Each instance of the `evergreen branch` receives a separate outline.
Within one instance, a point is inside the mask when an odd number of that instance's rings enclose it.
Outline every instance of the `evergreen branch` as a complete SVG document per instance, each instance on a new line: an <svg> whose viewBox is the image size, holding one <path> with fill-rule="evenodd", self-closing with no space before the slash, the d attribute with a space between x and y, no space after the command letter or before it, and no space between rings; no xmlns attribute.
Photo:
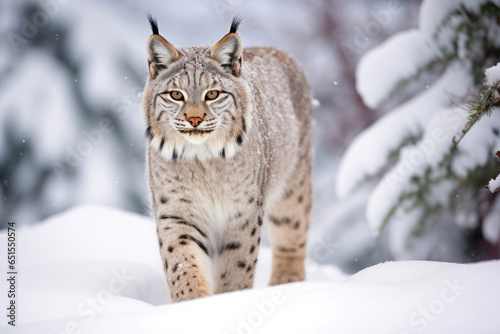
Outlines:
<svg viewBox="0 0 500 334"><path fill-rule="evenodd" d="M447 14L435 30L433 34L433 38L440 50L440 55L430 60L426 63L417 68L415 72L409 76L398 81L387 95L378 105L382 105L393 98L411 83L419 78L425 73L432 73L438 65L446 65L459 59L466 60L471 64L471 69L474 78L478 78L482 76L485 67L489 56L488 53L500 51L488 44L488 32L492 29L491 25L498 25L498 19L500 16L500 7L490 1L481 6L478 12L474 12L470 11L463 5ZM454 35L452 39L452 47L447 47L445 43L441 43L440 38L443 32L447 27L451 29ZM464 45L460 46L458 42L465 35ZM460 49L464 48L468 51L464 56ZM477 81L474 83L479 86L482 83Z"/></svg>
<svg viewBox="0 0 500 334"><path fill-rule="evenodd" d="M471 128L476 123L481 119L483 115L491 116L492 113L496 104L500 103L499 87L500 89L500 81L493 86L488 85L485 78L483 86L477 95L476 99L468 104L466 107L466 109L469 113L467 122L462 130L460 135L453 138L453 143L458 144Z"/></svg>

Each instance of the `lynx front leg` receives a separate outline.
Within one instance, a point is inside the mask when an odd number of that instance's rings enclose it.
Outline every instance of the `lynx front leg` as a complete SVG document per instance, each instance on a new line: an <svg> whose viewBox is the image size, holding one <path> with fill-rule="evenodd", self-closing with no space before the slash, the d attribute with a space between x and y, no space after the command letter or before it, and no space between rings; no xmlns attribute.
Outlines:
<svg viewBox="0 0 500 334"><path fill-rule="evenodd" d="M304 264L306 251L307 234L312 204L312 193L310 171L306 167L303 173L299 174L297 179L290 182L290 187L281 202L277 203L269 214L269 234L273 251L273 265L271 278L269 284L274 285L305 280L305 274Z"/></svg>
<svg viewBox="0 0 500 334"><path fill-rule="evenodd" d="M205 233L192 223L185 221L180 216L159 216L158 223L158 232L160 251L171 296L172 301L175 302L202 297L210 295L209 269L210 261L206 244L206 237Z"/></svg>
<svg viewBox="0 0 500 334"><path fill-rule="evenodd" d="M252 288L254 279L254 275L257 262L258 250L261 238L262 214L249 218L241 217L231 224L232 228L227 233L219 250L219 257L217 262L216 277L216 293L220 293Z"/></svg>

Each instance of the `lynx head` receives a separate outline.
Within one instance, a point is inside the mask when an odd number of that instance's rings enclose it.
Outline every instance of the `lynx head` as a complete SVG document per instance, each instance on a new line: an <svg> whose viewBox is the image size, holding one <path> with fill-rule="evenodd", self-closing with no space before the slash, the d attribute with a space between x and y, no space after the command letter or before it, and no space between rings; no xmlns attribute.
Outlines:
<svg viewBox="0 0 500 334"><path fill-rule="evenodd" d="M160 35L156 22L150 15L149 18L153 33L147 41L148 66L150 75L144 91L142 106L148 126L146 132L152 149L157 149L166 160L189 159L196 158L200 160L215 158L231 158L244 143L246 134L251 124L251 111L249 89L244 79L244 67L242 67L243 45L239 36L236 32L241 21L238 17L233 20L230 31L216 44L205 44L200 46L176 48Z"/></svg>

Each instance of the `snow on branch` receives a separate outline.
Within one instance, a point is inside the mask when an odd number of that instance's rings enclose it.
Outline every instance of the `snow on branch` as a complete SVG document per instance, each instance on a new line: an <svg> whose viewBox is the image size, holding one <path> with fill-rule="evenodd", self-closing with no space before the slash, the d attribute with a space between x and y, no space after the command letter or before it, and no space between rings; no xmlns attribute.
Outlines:
<svg viewBox="0 0 500 334"><path fill-rule="evenodd" d="M439 220L439 215L445 211L461 229L475 227L491 209L479 210L482 201L477 195L491 177L498 174L500 163L491 157L492 149L500 146L500 114L497 110L500 99L500 63L488 69L483 82L485 66L498 62L497 56L500 52L500 0L446 0L440 1L424 0L420 12L419 28L397 34L364 56L357 70L357 87L367 106L376 107L427 72L440 76L433 84L390 112L360 134L352 143L342 158L338 173L337 192L341 198L347 196L368 179L386 171L371 195L367 208L367 217L374 231L380 233L391 220L390 243L404 252L406 238L424 236L426 224ZM490 182L490 189L498 189L500 176ZM468 200L456 201L461 193L468 195ZM468 104L473 92L479 92L476 98Z"/></svg>
<svg viewBox="0 0 500 334"><path fill-rule="evenodd" d="M414 29L396 34L380 46L367 53L360 61L356 73L356 78L357 82L356 87L363 99L366 105L372 108L376 108L392 97L401 87L427 70L435 65L436 54L417 29ZM394 61L394 55L397 55L398 60Z"/></svg>
<svg viewBox="0 0 500 334"><path fill-rule="evenodd" d="M340 197L346 197L365 181L381 172L389 163L389 157L399 152L401 148L419 139L429 119L436 109L443 108L449 105L449 97L446 92L458 96L466 94L471 81L466 72L458 66L452 66L444 75L427 90L383 117L357 137L347 150L342 159L339 168L337 187L337 192ZM451 116L450 121L457 132L464 123L464 115Z"/></svg>
<svg viewBox="0 0 500 334"><path fill-rule="evenodd" d="M487 187L492 193L494 193L500 190L500 173L495 179L491 179L488 184Z"/></svg>
<svg viewBox="0 0 500 334"><path fill-rule="evenodd" d="M491 116L495 106L500 103L500 62L497 65L489 68L485 72L486 76L481 89L477 95L476 99L468 104L466 108L469 112L468 120L460 134L452 139L457 144L476 122L485 114Z"/></svg>

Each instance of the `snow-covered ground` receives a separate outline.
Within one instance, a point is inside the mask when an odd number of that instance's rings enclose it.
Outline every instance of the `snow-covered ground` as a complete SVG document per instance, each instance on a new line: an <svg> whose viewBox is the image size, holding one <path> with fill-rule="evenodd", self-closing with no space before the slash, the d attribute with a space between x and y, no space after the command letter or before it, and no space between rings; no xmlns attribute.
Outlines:
<svg viewBox="0 0 500 334"><path fill-rule="evenodd" d="M352 276L345 275L335 267L317 264L311 260L307 260L307 281L273 287L265 287L270 271L271 256L269 248L261 249L254 288L176 304L170 303L159 256L155 226L152 219L100 206L80 206L58 215L32 227L24 227L17 230L18 274L17 326L13 329L2 321L0 329L2 333L50 334L73 333L337 333L496 333L500 333L500 322L498 317L500 261L492 261L473 264L458 264L418 261L388 262L365 269ZM0 245L5 248L6 234L5 230L0 236Z"/></svg>

